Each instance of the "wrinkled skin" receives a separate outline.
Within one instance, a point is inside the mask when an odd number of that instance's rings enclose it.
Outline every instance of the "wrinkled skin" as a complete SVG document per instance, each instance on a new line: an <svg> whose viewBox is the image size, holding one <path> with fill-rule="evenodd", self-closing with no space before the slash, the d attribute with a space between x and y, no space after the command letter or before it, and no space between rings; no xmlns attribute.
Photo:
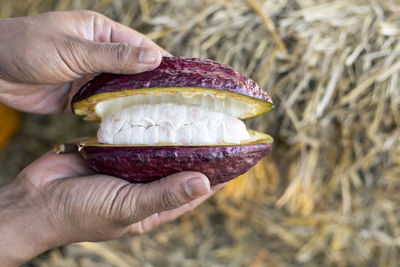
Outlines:
<svg viewBox="0 0 400 267"><path fill-rule="evenodd" d="M0 261L3 266L14 266L22 263L50 248L78 241L98 241L146 233L192 209L224 185L211 188L208 179L200 173L194 172L179 173L148 184L133 184L111 176L95 174L88 169L80 157L74 154L60 155L50 152L23 170L13 182L0 189ZM22 111L46 114L60 112L68 112L71 97L75 92L88 78L99 72L126 73L130 74L154 69L159 65L162 55L168 54L140 33L118 24L99 14L92 12L70 12L46 13L38 16L0 20L0 28L2 44L0 51L0 101Z"/></svg>
<svg viewBox="0 0 400 267"><path fill-rule="evenodd" d="M191 210L225 185L221 184L211 188L207 178L202 174L194 172L186 172L173 175L152 183L144 184L133 184L111 176L95 174L86 167L80 156L74 154L60 155L50 152L23 170L13 182L7 186L0 189L0 234L2 238L0 242L0 259L12 258L11 262L19 264L40 253L50 248L78 241L97 241L113 239L125 236L133 236L146 233L169 221L173 220L186 212ZM193 177L199 177L204 185L198 185L188 191L185 182Z"/></svg>
<svg viewBox="0 0 400 267"><path fill-rule="evenodd" d="M47 113L60 112L68 109L72 93L71 86L75 91L96 73L105 72L131 74L151 70L157 67L161 61L161 57L168 54L143 35L123 25L117 23L97 13L86 11L78 12L52 12L30 17L3 19L0 24L2 47L0 51L0 101L8 105L24 111L38 113ZM144 64L140 62L144 55L142 51L154 53L153 61L149 64Z"/></svg>

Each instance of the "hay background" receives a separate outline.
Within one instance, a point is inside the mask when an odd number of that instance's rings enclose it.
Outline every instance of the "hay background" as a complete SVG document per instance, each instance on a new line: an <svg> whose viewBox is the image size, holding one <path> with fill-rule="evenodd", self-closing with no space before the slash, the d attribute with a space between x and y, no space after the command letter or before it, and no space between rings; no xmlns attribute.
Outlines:
<svg viewBox="0 0 400 267"><path fill-rule="evenodd" d="M0 0L0 17L29 15L52 10L88 9L97 11L143 32L175 55L194 56L214 59L230 65L256 80L275 99L276 111L248 122L253 128L271 133L276 141L273 155L264 160L247 174L231 183L225 190L190 214L145 236L100 243L79 243L52 250L32 260L27 266L310 266L397 266L400 261L400 211L399 207L400 163L400 107L399 77L400 63L400 2L396 0L256 0L180 1L152 0L125 1L47 0ZM94 132L96 127L71 116L50 116L24 115L22 129L9 146L0 153L0 184L6 184L25 166L58 143Z"/></svg>

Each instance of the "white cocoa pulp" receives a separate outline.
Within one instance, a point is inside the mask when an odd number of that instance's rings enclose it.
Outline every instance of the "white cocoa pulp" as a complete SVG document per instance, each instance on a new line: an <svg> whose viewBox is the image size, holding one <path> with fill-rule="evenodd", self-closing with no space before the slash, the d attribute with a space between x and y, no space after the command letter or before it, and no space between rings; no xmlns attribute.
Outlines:
<svg viewBox="0 0 400 267"><path fill-rule="evenodd" d="M97 136L99 143L121 145L151 145L164 144L193 145L228 143L239 144L240 142L250 138L245 125L241 120L210 108L188 105L169 103L153 104L136 105L122 109L105 117L100 126Z"/></svg>

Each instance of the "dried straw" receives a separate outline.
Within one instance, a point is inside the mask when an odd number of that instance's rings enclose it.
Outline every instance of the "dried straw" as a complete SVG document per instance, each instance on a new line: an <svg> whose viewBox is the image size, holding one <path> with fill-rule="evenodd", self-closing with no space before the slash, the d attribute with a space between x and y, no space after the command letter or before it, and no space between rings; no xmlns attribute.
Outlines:
<svg viewBox="0 0 400 267"><path fill-rule="evenodd" d="M400 183L400 93L399 89L400 51L400 3L396 0L268 0L168 1L164 0L116 1L67 1L26 0L22 1L2 1L0 15L4 17L27 15L51 10L84 9L96 10L146 33L151 38L176 55L210 58L230 65L255 79L275 99L276 112L247 122L254 128L270 132L275 139L274 153L242 177L233 182L212 200L176 223L170 224L147 236L96 244L83 243L67 246L61 250L54 250L31 261L33 266L224 266L295 266L302 264L309 266L333 265L338 266L397 266L400 259L399 187ZM25 163L66 137L62 130L66 126L57 124L62 118L26 116L25 125L20 135L5 153L15 158L15 172ZM73 119L65 119L74 128L88 127ZM22 140L30 145L22 147L17 144ZM43 138L42 131L49 133Z"/></svg>

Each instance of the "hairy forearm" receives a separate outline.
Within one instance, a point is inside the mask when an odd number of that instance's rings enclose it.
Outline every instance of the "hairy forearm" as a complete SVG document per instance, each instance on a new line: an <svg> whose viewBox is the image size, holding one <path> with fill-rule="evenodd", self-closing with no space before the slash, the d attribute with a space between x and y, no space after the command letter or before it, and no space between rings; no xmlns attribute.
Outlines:
<svg viewBox="0 0 400 267"><path fill-rule="evenodd" d="M25 262L48 249L52 233L45 233L50 230L46 228L46 222L42 221L41 214L35 214L34 201L27 196L22 188L14 183L0 189L0 258L1 266L17 266Z"/></svg>

